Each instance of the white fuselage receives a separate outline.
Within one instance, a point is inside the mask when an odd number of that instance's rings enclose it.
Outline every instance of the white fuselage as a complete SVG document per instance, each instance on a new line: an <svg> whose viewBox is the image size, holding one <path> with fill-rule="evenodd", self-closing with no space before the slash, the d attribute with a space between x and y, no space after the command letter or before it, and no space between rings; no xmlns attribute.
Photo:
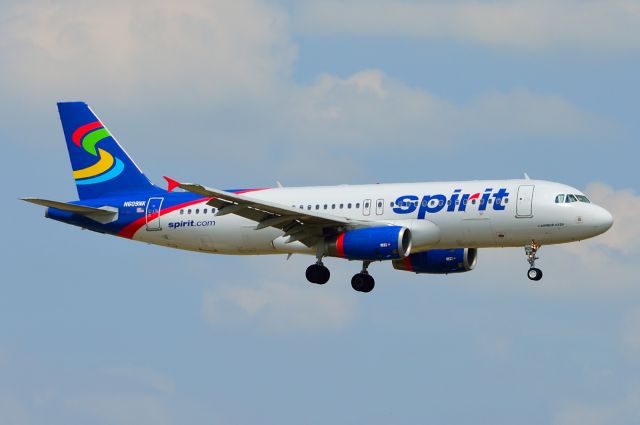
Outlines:
<svg viewBox="0 0 640 425"><path fill-rule="evenodd" d="M252 198L351 219L373 221L407 227L411 230L413 241L412 253L433 249L466 247L465 248L524 246L533 242L539 245L555 244L582 240L605 232L612 225L611 215L602 207L586 202L556 202L556 196L565 194L582 195L577 189L561 184L537 180L500 180L496 181L475 181L276 188L254 191L246 194ZM315 254L315 250L299 242L287 243L282 231L272 227L256 230L256 222L233 214L215 216L215 210L204 201L163 215L136 232L133 239L176 248L222 254L276 254L299 253ZM499 189L505 189L502 196L496 196Z"/></svg>

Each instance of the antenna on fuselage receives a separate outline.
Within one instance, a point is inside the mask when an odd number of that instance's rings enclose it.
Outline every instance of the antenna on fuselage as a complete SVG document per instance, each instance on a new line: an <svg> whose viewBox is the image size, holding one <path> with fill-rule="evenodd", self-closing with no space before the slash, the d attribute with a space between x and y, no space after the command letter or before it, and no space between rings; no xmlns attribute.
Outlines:
<svg viewBox="0 0 640 425"><path fill-rule="evenodd" d="M530 180L530 177L529 176L525 171L524 176L525 180Z"/></svg>

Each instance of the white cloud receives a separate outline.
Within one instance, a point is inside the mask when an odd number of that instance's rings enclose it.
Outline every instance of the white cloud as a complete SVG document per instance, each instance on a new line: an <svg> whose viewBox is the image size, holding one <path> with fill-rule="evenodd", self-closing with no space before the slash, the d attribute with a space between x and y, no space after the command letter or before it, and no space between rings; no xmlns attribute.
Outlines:
<svg viewBox="0 0 640 425"><path fill-rule="evenodd" d="M420 1L364 0L347 2L331 0L303 2L298 8L295 21L297 30L303 33L318 34L344 33L388 36L393 35L438 39L452 39L514 49L534 49L578 46L605 50L640 49L640 3L633 0L597 0L583 1L575 0L563 1L541 0L491 1Z"/></svg>
<svg viewBox="0 0 640 425"><path fill-rule="evenodd" d="M291 76L296 47L291 40L287 14L272 4L258 0L243 0L235 2L192 0L178 4L169 0L133 2L87 2L75 0L64 2L20 2L7 7L0 26L0 55L4 76L0 83L0 89L32 104L35 97L41 105L60 99L89 101L100 114L113 102L124 116L139 115L145 127L158 116L143 110L143 104L161 112L161 129L141 132L139 138L155 145L172 143L176 137L189 142L189 151L197 149L204 156L221 155L218 142L206 137L212 125L225 135L225 149L231 158L240 155L259 164L275 146L289 156L282 166L286 173L323 172L321 160L308 165L308 154L318 155L344 147L361 148L376 145L446 147L468 143L505 143L530 137L592 140L611 126L558 95L533 92L525 88L483 93L463 103L437 96L423 88L410 86L373 68L344 77L324 75L308 85L296 85ZM354 173L348 157L344 167L335 167ZM172 122L179 112L183 124ZM12 108L7 114L25 115ZM161 109L159 102L172 103ZM28 140L40 139L29 134ZM97 97L100 104L90 102Z"/></svg>
<svg viewBox="0 0 640 425"><path fill-rule="evenodd" d="M279 333L339 330L349 325L355 315L355 305L350 299L321 287L317 288L305 282L285 283L267 282L256 286L228 285L219 285L205 290L203 298L203 312L208 323L215 328L227 328L245 324L249 324L265 331Z"/></svg>
<svg viewBox="0 0 640 425"><path fill-rule="evenodd" d="M88 93L129 99L133 93L154 100L154 92L172 93L174 98L191 97L192 102L212 93L264 95L276 82L287 78L295 50L288 37L287 16L276 8L259 0L223 1L190 0L182 2L145 0L134 2L119 0L106 2L73 0L64 2L20 2L5 8L0 27L0 55L3 71L3 80L8 82L7 91L21 90L23 94L64 98L80 95L83 99Z"/></svg>
<svg viewBox="0 0 640 425"><path fill-rule="evenodd" d="M636 424L640 422L640 392L631 392L625 399L610 403L572 403L561 410L554 418L554 425L623 425Z"/></svg>
<svg viewBox="0 0 640 425"><path fill-rule="evenodd" d="M491 142L503 142L514 138L560 136L568 137L582 135L587 138L609 126L591 114L582 110L559 96L534 93L521 87L505 92L489 92L474 98L465 103L458 103L436 96L421 88L409 86L374 69L359 72L345 78L328 75L321 76L312 85L298 87L291 97L287 120L293 129L293 140L315 141L342 146L370 146L377 143L398 146L430 145L435 147L450 143Z"/></svg>

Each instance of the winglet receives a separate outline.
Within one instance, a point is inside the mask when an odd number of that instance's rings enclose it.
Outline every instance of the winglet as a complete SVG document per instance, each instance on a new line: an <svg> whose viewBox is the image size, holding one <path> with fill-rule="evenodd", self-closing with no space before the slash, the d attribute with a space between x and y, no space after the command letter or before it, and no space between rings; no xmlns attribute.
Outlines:
<svg viewBox="0 0 640 425"><path fill-rule="evenodd" d="M169 177L165 176L162 177L167 181L168 185L167 190L170 192L174 190L175 188L180 186L182 184L181 183Z"/></svg>

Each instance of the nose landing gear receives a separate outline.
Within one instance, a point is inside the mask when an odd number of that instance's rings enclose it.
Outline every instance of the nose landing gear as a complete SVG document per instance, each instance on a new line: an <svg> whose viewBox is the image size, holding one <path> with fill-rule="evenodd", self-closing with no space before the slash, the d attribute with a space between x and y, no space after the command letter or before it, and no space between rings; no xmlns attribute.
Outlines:
<svg viewBox="0 0 640 425"><path fill-rule="evenodd" d="M541 270L535 267L535 261L540 258L536 256L537 252L540 247L534 240L530 245L525 246L525 253L527 257L527 260L530 265L530 267L527 273L528 278L533 281L538 281L542 279L543 274Z"/></svg>

